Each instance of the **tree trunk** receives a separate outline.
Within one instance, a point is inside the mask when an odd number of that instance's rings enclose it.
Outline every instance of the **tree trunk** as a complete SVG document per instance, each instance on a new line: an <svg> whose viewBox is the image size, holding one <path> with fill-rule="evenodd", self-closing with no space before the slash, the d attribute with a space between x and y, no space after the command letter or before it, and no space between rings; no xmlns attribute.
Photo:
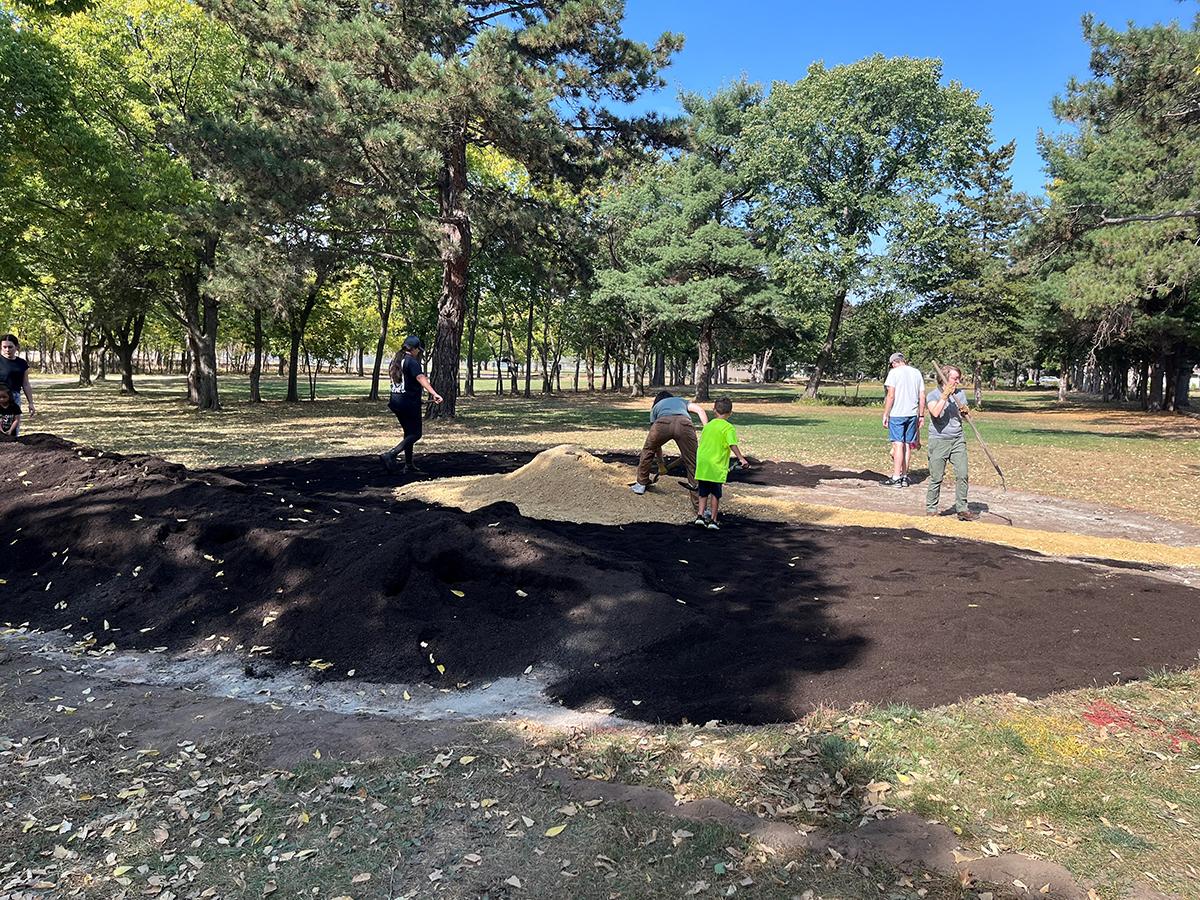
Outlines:
<svg viewBox="0 0 1200 900"><path fill-rule="evenodd" d="M1176 397L1176 388L1178 383L1179 353L1172 352L1165 358L1164 373L1164 388L1163 409L1170 412L1177 412Z"/></svg>
<svg viewBox="0 0 1200 900"><path fill-rule="evenodd" d="M606 392L608 387L609 375L610 351L609 346L606 344L602 364L602 375L601 392Z"/></svg>
<svg viewBox="0 0 1200 900"><path fill-rule="evenodd" d="M974 402L974 406L980 406L982 399L982 361L977 359L973 362L972 371Z"/></svg>
<svg viewBox="0 0 1200 900"><path fill-rule="evenodd" d="M481 287L476 285L472 305L472 311L469 324L467 354L467 369L465 390L468 396L475 396L474 349L479 313L479 309L481 294Z"/></svg>
<svg viewBox="0 0 1200 900"><path fill-rule="evenodd" d="M1070 373L1070 361L1065 359L1061 362L1058 390L1058 402L1063 403L1067 402L1068 396Z"/></svg>
<svg viewBox="0 0 1200 900"><path fill-rule="evenodd" d="M397 276L393 270L390 275L386 294L383 290L381 282L376 277L376 302L381 324L380 331L376 344L372 372L371 388L368 399L372 401L378 401L382 362L386 349L386 342L393 305L395 287Z"/></svg>
<svg viewBox="0 0 1200 900"><path fill-rule="evenodd" d="M220 409L218 386L218 372L216 355L219 305L217 298L201 288L204 270L213 268L218 240L215 236L207 236L201 248L197 250L193 264L181 276L180 291L181 311L171 310L183 325L189 353L187 382L189 399L200 411L214 411Z"/></svg>
<svg viewBox="0 0 1200 900"><path fill-rule="evenodd" d="M529 302L525 350L525 361L524 398L531 398L531 381L533 329L535 306L535 300L532 295Z"/></svg>
<svg viewBox="0 0 1200 900"><path fill-rule="evenodd" d="M133 381L134 367L134 361L141 339L146 318L145 313L139 313L134 315L127 317L120 332L110 337L110 341L115 343L117 355L120 363L122 383L121 394L137 394Z"/></svg>
<svg viewBox="0 0 1200 900"><path fill-rule="evenodd" d="M509 357L508 368L508 372L510 380L511 392L515 398L519 391L518 382L518 367L515 360L515 347L512 330L510 328L507 332L508 351Z"/></svg>
<svg viewBox="0 0 1200 900"><path fill-rule="evenodd" d="M648 371L652 365L651 352L647 338L643 335L635 339L632 349L633 357L631 361L631 387L630 396L636 398L645 396L645 383Z"/></svg>
<svg viewBox="0 0 1200 900"><path fill-rule="evenodd" d="M542 335L539 344L539 355L542 369L543 393L548 394L553 393L561 353L561 349L552 346L551 331L551 318L553 310L553 301L549 300L545 305L542 326Z"/></svg>
<svg viewBox="0 0 1200 900"><path fill-rule="evenodd" d="M586 369L587 381L587 389L589 393L595 392L595 347L589 347L587 351L587 365Z"/></svg>
<svg viewBox="0 0 1200 900"><path fill-rule="evenodd" d="M652 375L650 381L651 387L661 387L665 385L665 381L666 357L664 352L657 350L654 354L654 362Z"/></svg>
<svg viewBox="0 0 1200 900"><path fill-rule="evenodd" d="M298 310L289 303L287 312L290 343L286 402L292 403L299 402L298 387L298 367L301 344L305 335L307 325L328 273L328 267L318 266L313 284L307 288L302 303ZM310 376L310 396L315 392L315 387ZM306 352L306 366L309 360Z"/></svg>
<svg viewBox="0 0 1200 900"><path fill-rule="evenodd" d="M294 324L289 323L289 336L290 340L289 347L287 381L285 402L294 403L299 402L298 389L298 374L300 355L300 347L302 340L302 334Z"/></svg>
<svg viewBox="0 0 1200 900"><path fill-rule="evenodd" d="M843 314L847 293L847 289L842 289L837 294L831 313L831 318L826 337L819 353L818 358L805 390L805 395L812 400L817 397L824 373L830 368L833 362L833 351Z"/></svg>
<svg viewBox="0 0 1200 900"><path fill-rule="evenodd" d="M92 353L95 347L90 342L90 329L84 328L80 339L79 370L78 382L80 386L92 386L94 380L92 362Z"/></svg>
<svg viewBox="0 0 1200 900"><path fill-rule="evenodd" d="M458 129L443 154L442 169L439 179L439 225L443 274L436 335L431 370L431 380L434 388L445 400L440 406L430 404L427 413L431 418L439 415L453 417L456 413L461 342L466 308L471 245L471 227L465 197L468 187L465 131Z"/></svg>
<svg viewBox="0 0 1200 900"><path fill-rule="evenodd" d="M1180 361L1177 373L1175 392L1175 405L1177 410L1183 411L1191 409L1190 396L1190 384L1193 365L1193 357L1189 356L1186 351L1180 354Z"/></svg>
<svg viewBox="0 0 1200 900"><path fill-rule="evenodd" d="M1164 393L1163 386L1164 376L1163 353L1158 350L1152 361L1149 376L1149 385L1147 411L1159 411L1163 409Z"/></svg>
<svg viewBox="0 0 1200 900"><path fill-rule="evenodd" d="M711 320L704 323L701 327L697 346L698 356L695 371L695 401L700 402L708 402L710 398L710 387L712 372L713 338L713 324Z"/></svg>
<svg viewBox="0 0 1200 900"><path fill-rule="evenodd" d="M574 388L573 386L574 393L579 393L580 384L581 359L577 353L574 375Z"/></svg>
<svg viewBox="0 0 1200 900"><path fill-rule="evenodd" d="M263 358L263 338L262 315L261 310L256 308L253 312L253 363L249 374L250 392L250 399L252 403L261 403L262 399L260 391L260 386Z"/></svg>

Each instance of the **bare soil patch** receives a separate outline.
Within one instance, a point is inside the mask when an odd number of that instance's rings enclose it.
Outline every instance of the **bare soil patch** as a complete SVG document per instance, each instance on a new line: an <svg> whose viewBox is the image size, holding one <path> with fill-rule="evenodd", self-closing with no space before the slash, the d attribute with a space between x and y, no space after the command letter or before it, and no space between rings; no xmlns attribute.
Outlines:
<svg viewBox="0 0 1200 900"><path fill-rule="evenodd" d="M53 439L38 437L0 448L6 583L0 587L0 619L68 630L86 647L240 652L252 670L269 680L272 665L305 665L315 677L428 682L447 688L549 665L559 671L550 691L571 707L612 708L627 717L653 721L786 722L823 703L898 702L927 706L1000 690L1030 695L1139 676L1151 669L1190 664L1200 646L1199 591L1137 575L1031 557L999 546L899 529L827 528L733 519L719 534L658 523L606 527L523 518L511 504L492 504L472 513L385 500L351 503L349 483L321 489L321 464L313 463L304 492L273 477L256 484L251 473L194 473L150 457L98 456Z"/></svg>

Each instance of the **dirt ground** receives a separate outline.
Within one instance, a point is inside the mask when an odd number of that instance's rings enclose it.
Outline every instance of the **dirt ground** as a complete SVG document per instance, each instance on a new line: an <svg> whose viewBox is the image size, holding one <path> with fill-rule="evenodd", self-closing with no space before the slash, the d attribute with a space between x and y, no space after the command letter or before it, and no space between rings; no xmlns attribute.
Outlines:
<svg viewBox="0 0 1200 900"><path fill-rule="evenodd" d="M938 537L910 529L835 528L734 520L719 534L655 523L610 527L529 520L505 503L470 513L390 500L393 483L368 459L255 466L196 473L152 458L100 455L37 435L1 449L0 499L6 511L0 530L8 561L0 598L0 618L45 629L68 629L84 648L239 652L249 672L269 685L273 666L305 666L315 677L427 682L448 689L537 669L549 672L551 694L573 708L614 709L623 717L648 721L786 722L821 704L896 703L929 706L999 690L1029 695L1141 676L1151 670L1191 664L1200 645L1196 590L1133 573L1038 558L991 544ZM503 471L523 461L514 454L430 454L423 461L433 475Z"/></svg>
<svg viewBox="0 0 1200 900"><path fill-rule="evenodd" d="M1005 491L996 486L971 484L969 507L987 523L1082 535L1128 539L1183 547L1200 545L1200 527L1142 512L1012 489ZM756 460L752 470L732 470L730 483L779 488L802 488L806 502L846 508L920 515L924 513L928 473L914 472L912 488L902 490L882 488L887 476L875 471L838 469L826 465ZM942 486L941 505L944 512L952 510L954 485L951 472ZM603 453L602 459L636 466L637 457L633 454Z"/></svg>

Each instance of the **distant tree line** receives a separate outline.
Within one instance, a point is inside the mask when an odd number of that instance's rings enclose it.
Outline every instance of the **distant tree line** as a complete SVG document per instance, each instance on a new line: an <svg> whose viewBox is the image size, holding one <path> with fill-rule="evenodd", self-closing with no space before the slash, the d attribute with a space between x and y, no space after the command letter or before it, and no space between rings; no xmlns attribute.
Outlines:
<svg viewBox="0 0 1200 900"><path fill-rule="evenodd" d="M1085 18L1093 78L1068 84L1054 107L1065 131L1040 141L1049 179L1045 198L1017 195L1009 173L1015 147L993 141L990 110L934 60L876 56L833 68L815 63L801 80L763 87L736 80L711 96L682 95L680 116L619 116L611 111L656 88L683 38L668 32L650 46L622 35L623 2L431 2L348 6L328 0L108 0L64 5L5 0L0 31L0 327L17 331L45 369L75 372L84 384L115 371L131 393L139 372L187 373L188 399L200 409L219 409L221 372L248 374L254 400L265 370L286 378L288 401L314 396L315 375L336 370L369 378L372 398L398 338L416 331L431 345L432 378L452 416L460 389L475 394L486 365L497 393L608 389L638 395L654 384L690 383L703 401L719 372L739 363L755 381L801 375L812 397L825 381L878 377L896 347L918 361L953 360L969 372L976 389L1057 373L1063 398L1070 387L1155 410L1186 406L1188 377L1200 357L1200 33L1197 23L1116 30Z"/></svg>

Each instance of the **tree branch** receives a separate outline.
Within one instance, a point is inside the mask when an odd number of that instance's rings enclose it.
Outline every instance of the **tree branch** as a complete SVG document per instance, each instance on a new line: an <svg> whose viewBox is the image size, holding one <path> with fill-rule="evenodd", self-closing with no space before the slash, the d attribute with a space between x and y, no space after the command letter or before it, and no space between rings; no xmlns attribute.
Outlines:
<svg viewBox="0 0 1200 900"><path fill-rule="evenodd" d="M1093 227L1100 228L1138 222L1154 222L1182 218L1200 218L1200 208L1176 210L1154 214L1143 214L1115 217L1103 216Z"/></svg>
<svg viewBox="0 0 1200 900"><path fill-rule="evenodd" d="M522 3L514 3L504 8L487 13L470 17L468 24L473 27L486 23L492 19L501 17L519 12L536 9L542 4L539 2L526 2Z"/></svg>

